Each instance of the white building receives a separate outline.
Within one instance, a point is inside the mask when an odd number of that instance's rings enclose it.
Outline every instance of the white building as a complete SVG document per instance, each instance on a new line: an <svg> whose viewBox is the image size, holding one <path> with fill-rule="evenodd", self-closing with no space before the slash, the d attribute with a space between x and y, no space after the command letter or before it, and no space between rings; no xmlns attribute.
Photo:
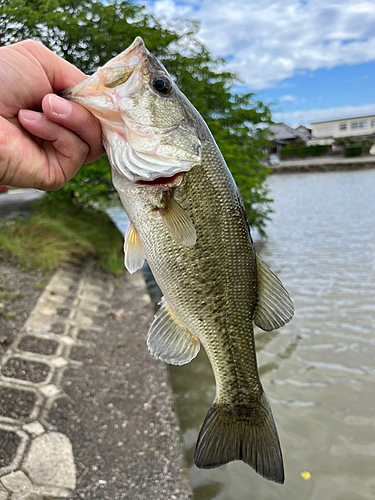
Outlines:
<svg viewBox="0 0 375 500"><path fill-rule="evenodd" d="M361 138L375 138L375 114L371 115L321 121L312 122L312 139L308 143L323 144L332 143L334 139L351 136Z"/></svg>

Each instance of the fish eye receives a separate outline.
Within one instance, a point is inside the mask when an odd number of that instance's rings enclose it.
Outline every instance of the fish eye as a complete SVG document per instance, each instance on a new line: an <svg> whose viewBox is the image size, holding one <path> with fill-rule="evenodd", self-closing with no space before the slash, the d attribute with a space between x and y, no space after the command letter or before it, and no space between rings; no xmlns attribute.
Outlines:
<svg viewBox="0 0 375 500"><path fill-rule="evenodd" d="M160 94L165 95L170 94L172 90L172 84L170 80L165 76L157 76L159 77L155 77L152 81L152 85L156 91Z"/></svg>

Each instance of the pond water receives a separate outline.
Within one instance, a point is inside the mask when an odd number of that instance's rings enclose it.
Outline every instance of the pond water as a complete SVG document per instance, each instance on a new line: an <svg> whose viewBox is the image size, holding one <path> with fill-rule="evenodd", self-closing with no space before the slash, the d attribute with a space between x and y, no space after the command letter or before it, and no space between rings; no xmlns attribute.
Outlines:
<svg viewBox="0 0 375 500"><path fill-rule="evenodd" d="M283 486L266 481L240 461L212 470L199 470L191 463L199 428L214 397L214 382L210 366L204 351L189 365L169 368L186 449L189 469L196 500L248 500L252 499L303 500L331 500L375 499L375 170L364 171L272 175L269 182L275 212L267 228L267 240L257 246L262 258L281 279L293 298L297 313L291 323L280 330L268 333L256 330L256 341L261 380L271 403L283 450L286 478Z"/></svg>

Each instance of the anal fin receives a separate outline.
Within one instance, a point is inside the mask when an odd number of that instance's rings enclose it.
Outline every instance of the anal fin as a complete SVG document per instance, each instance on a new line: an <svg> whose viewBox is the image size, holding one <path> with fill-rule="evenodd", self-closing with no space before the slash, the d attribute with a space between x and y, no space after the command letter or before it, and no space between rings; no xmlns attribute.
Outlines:
<svg viewBox="0 0 375 500"><path fill-rule="evenodd" d="M199 339L190 333L175 314L163 297L161 301L161 307L157 312L148 334L147 344L150 352L156 357L170 364L179 365L185 364L191 361L198 353L200 349L200 343Z"/></svg>
<svg viewBox="0 0 375 500"><path fill-rule="evenodd" d="M145 260L145 255L142 243L141 242L137 230L132 222L130 222L125 235L124 246L125 257L124 261L126 269L132 274L142 267Z"/></svg>
<svg viewBox="0 0 375 500"><path fill-rule="evenodd" d="M254 321L257 326L266 331L270 331L278 328L286 324L292 319L294 312L294 307L291 299L287 291L279 279L257 255L258 298L257 296L257 304Z"/></svg>

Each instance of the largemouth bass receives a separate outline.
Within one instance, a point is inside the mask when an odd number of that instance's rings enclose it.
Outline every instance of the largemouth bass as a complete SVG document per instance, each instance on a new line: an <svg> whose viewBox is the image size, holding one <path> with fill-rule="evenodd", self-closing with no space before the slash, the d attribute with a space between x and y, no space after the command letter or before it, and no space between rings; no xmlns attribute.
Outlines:
<svg viewBox="0 0 375 500"><path fill-rule="evenodd" d="M264 477L278 483L284 483L283 459L277 432L269 403L258 376L253 329L253 322L267 332L283 325L293 316L293 306L288 294L279 280L256 255L242 201L236 185L212 136L202 117L176 86L164 67L145 47L139 36L128 49L111 60L85 81L62 94L68 99L80 103L101 120L104 143L112 169L113 181L130 221L125 238L125 265L131 273L140 268L146 258L164 297L148 333L148 347L152 354L168 363L180 365L191 361L197 354L202 343L210 360L216 380L216 396L199 433L194 458L197 468L214 468L234 460L243 460Z"/></svg>

